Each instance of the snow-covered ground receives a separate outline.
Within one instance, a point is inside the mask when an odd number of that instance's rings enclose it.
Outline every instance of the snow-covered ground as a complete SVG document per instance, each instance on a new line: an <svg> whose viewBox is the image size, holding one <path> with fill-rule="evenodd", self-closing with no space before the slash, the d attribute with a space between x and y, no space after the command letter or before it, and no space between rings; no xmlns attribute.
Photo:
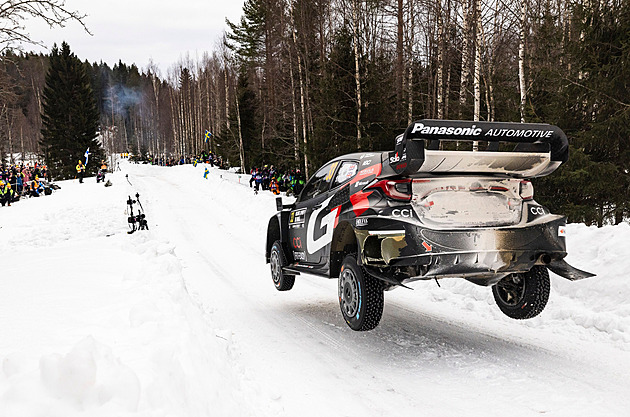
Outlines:
<svg viewBox="0 0 630 417"><path fill-rule="evenodd" d="M263 256L267 221L275 211L274 197L266 192L254 195L242 177L212 168L208 179L203 179L204 166L158 167L122 163L123 171L109 176L114 185L107 189L90 177L83 185L68 180L51 196L28 199L0 209L0 416L346 416L630 416L630 238L628 224L598 229L577 224L567 226L570 264L597 274L595 278L573 283L552 275L552 293L546 311L530 321L514 321L504 316L495 305L490 290L459 280L413 283L414 291L399 289L386 293L382 323L373 332L355 333L344 324L337 302L336 281L300 275L292 291L276 292ZM151 229L127 235L126 199L138 191Z"/></svg>

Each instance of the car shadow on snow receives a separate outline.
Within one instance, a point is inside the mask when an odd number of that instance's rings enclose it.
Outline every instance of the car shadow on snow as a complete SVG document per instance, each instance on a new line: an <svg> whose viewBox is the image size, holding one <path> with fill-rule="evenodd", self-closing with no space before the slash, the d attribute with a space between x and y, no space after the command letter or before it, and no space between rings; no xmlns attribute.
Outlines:
<svg viewBox="0 0 630 417"><path fill-rule="evenodd" d="M421 309L413 310L387 301L379 327L369 332L355 332L346 325L340 312L338 304L333 301L321 300L317 302L302 303L287 301L276 307L285 316L289 313L297 319L293 325L304 327L300 332L310 332L313 339L320 339L326 344L350 352L354 358L370 358L370 363L376 363L402 369L413 369L434 368L443 370L469 368L475 372L485 368L489 374L493 369L502 373L521 365L533 366L544 371L546 362L553 356L553 361L566 361L568 367L571 362L557 353L523 341L506 340L503 335L484 329L471 328L464 322L459 323L441 316L424 314Z"/></svg>

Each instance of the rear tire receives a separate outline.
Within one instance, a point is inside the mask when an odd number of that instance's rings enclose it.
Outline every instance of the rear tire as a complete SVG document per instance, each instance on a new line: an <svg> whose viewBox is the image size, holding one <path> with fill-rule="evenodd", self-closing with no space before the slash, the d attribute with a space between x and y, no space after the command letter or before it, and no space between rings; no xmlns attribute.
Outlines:
<svg viewBox="0 0 630 417"><path fill-rule="evenodd" d="M364 273L364 270L357 263L354 255L349 255L344 258L339 277L339 301L342 314L346 322L351 329L357 331L365 331L374 329L379 323L382 316L384 302L383 287L380 281Z"/></svg>
<svg viewBox="0 0 630 417"><path fill-rule="evenodd" d="M270 254L271 275L275 286L278 291L287 291L293 288L295 279L295 275L288 275L283 272L283 267L288 265L282 244L278 239L273 243Z"/></svg>
<svg viewBox="0 0 630 417"><path fill-rule="evenodd" d="M508 275L492 287L492 289L495 301L502 312L509 317L515 319L527 319L535 317L542 312L548 301L550 290L550 283L549 274L547 268L543 266L534 266L529 272L525 273Z"/></svg>

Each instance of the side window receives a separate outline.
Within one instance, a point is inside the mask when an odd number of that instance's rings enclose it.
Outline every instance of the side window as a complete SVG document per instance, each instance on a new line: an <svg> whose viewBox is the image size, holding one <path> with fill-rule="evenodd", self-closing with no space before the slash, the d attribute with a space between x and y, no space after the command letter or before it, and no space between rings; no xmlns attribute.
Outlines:
<svg viewBox="0 0 630 417"><path fill-rule="evenodd" d="M312 198L328 190L333 178L336 169L339 163L335 161L334 163L326 165L316 172L306 185L300 196L300 201L302 202Z"/></svg>
<svg viewBox="0 0 630 417"><path fill-rule="evenodd" d="M353 161L347 161L342 163L342 164L338 171L332 186L333 188L344 183L352 178L356 175L358 168L358 163Z"/></svg>

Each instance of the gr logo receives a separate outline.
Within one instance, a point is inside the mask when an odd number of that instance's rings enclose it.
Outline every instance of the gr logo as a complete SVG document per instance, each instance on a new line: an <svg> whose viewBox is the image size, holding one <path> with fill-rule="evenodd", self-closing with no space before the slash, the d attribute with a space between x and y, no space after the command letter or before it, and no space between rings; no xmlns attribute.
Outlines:
<svg viewBox="0 0 630 417"><path fill-rule="evenodd" d="M403 208L405 209L396 209L392 210L392 216L397 217L401 217L408 218L412 217L412 214L411 209L407 208Z"/></svg>
<svg viewBox="0 0 630 417"><path fill-rule="evenodd" d="M546 213L544 208L540 206L533 206L531 207L530 208L530 212L534 215L536 216L545 215Z"/></svg>

